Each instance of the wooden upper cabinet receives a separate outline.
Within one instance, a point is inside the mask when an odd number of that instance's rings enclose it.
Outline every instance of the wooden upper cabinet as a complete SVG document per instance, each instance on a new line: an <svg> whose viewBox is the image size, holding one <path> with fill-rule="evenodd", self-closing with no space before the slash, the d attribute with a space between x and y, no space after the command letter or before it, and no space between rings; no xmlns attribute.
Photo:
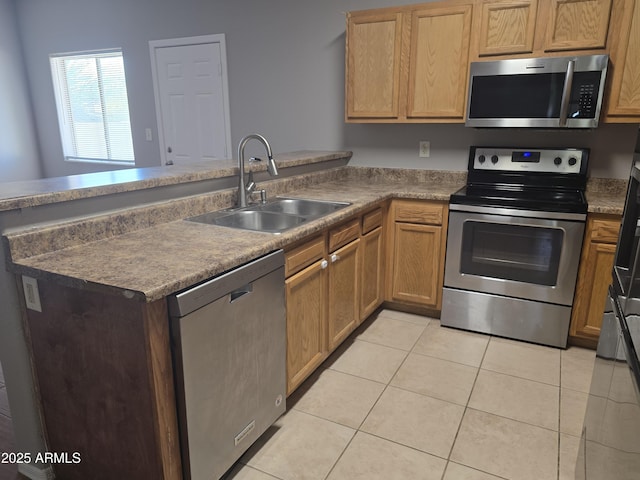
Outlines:
<svg viewBox="0 0 640 480"><path fill-rule="evenodd" d="M534 33L536 24L537 0L524 0L520 1L508 0L482 0L477 14L480 22L478 43L478 56L484 56L532 53L534 44Z"/></svg>
<svg viewBox="0 0 640 480"><path fill-rule="evenodd" d="M616 34L611 42L610 59L610 86L605 121L614 122L629 122L636 123L640 121L640 0L616 0L611 28Z"/></svg>
<svg viewBox="0 0 640 480"><path fill-rule="evenodd" d="M397 118L399 113L400 62L401 52L402 13L390 11L385 13L369 14L348 13L347 18L346 53L346 118Z"/></svg>
<svg viewBox="0 0 640 480"><path fill-rule="evenodd" d="M463 119L469 57L469 47L471 27L472 4L445 6L440 3L412 12L407 118L445 118Z"/></svg>
<svg viewBox="0 0 640 480"><path fill-rule="evenodd" d="M474 0L447 0L438 2L347 13L346 52L346 105L345 110L346 120L354 122L418 123L439 122L463 122L466 93L473 6Z"/></svg>
<svg viewBox="0 0 640 480"><path fill-rule="evenodd" d="M543 0L546 10L547 17L541 17L538 23L542 28L547 27L544 43L544 51L565 51L591 49L605 49L607 36L612 0Z"/></svg>
<svg viewBox="0 0 640 480"><path fill-rule="evenodd" d="M477 7L474 17L472 59L486 59L494 56L498 57L513 56L523 57L532 56L554 56L567 54L606 53L608 49L607 41L613 0L477 0Z"/></svg>

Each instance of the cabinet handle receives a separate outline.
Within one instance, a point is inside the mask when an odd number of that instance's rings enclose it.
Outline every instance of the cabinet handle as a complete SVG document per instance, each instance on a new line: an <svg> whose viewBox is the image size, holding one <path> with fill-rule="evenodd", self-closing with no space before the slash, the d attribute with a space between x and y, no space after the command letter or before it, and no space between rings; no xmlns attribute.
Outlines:
<svg viewBox="0 0 640 480"><path fill-rule="evenodd" d="M327 260L323 260L320 265L321 267L321 269L326 269L328 266L328 262Z"/></svg>
<svg viewBox="0 0 640 480"><path fill-rule="evenodd" d="M340 259L339 255L335 254L332 254L331 257L331 262L334 263Z"/></svg>

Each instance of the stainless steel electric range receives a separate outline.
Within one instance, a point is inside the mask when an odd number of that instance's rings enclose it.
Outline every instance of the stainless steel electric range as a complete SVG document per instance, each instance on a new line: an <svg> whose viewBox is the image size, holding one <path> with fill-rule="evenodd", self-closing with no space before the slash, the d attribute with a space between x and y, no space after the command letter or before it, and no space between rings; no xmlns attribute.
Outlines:
<svg viewBox="0 0 640 480"><path fill-rule="evenodd" d="M587 206L585 195L589 151L585 149L534 149L491 147L470 147L467 185L451 196L441 321L443 325L558 347L566 348L574 293L586 220Z"/></svg>

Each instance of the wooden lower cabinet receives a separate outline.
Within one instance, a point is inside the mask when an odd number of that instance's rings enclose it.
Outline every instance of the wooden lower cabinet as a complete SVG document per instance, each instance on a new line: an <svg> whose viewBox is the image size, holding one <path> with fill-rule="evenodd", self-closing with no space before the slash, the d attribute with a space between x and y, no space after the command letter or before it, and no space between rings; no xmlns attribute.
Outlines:
<svg viewBox="0 0 640 480"><path fill-rule="evenodd" d="M440 241L442 234L442 227L438 226L400 223L396 223L394 234L395 249L393 255L392 299L396 301L416 303L427 306L438 307L438 277L437 273L440 260Z"/></svg>
<svg viewBox="0 0 640 480"><path fill-rule="evenodd" d="M48 451L80 455L80 463L58 463L53 466L55 477L62 479L182 479L181 459L166 300L147 303L125 297L61 286L52 282L38 281L42 312L26 309L25 313L32 360L46 433Z"/></svg>
<svg viewBox="0 0 640 480"><path fill-rule="evenodd" d="M607 295L607 290L612 280L611 276L620 222L620 218L616 216L602 215L593 215L588 218L575 295L570 330L570 343L595 348L600 334L601 323Z"/></svg>
<svg viewBox="0 0 640 480"><path fill-rule="evenodd" d="M444 254L446 242L447 212L447 203L407 200L398 200L393 203L391 208L393 220L390 241L392 245L388 294L391 301L416 305L437 310L441 309L441 303L444 269Z"/></svg>
<svg viewBox="0 0 640 480"><path fill-rule="evenodd" d="M328 321L329 349L334 350L355 328L359 321L359 294L360 290L359 267L360 238L356 240L330 254L328 273L329 286L328 291Z"/></svg>
<svg viewBox="0 0 640 480"><path fill-rule="evenodd" d="M384 275L384 254L383 229L381 226L362 236L360 249L361 251L361 258L360 277L361 281L360 296L360 318L358 323L360 323L375 311L378 306L382 303L383 299Z"/></svg>
<svg viewBox="0 0 640 480"><path fill-rule="evenodd" d="M291 393L314 370L318 367L327 356L326 327L326 281L327 271L325 265L326 260L322 259L289 278L285 280L286 290L287 334L287 393Z"/></svg>
<svg viewBox="0 0 640 480"><path fill-rule="evenodd" d="M363 314L369 315L383 302L383 208L378 208L361 216L355 217L324 233L287 251L285 257L287 316L287 394L291 394L353 331L363 320Z"/></svg>

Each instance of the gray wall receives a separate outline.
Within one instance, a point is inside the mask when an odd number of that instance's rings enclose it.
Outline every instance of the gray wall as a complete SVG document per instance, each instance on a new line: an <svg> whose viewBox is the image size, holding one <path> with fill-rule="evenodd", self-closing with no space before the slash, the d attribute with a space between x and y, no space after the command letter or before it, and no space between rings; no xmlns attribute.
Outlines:
<svg viewBox="0 0 640 480"><path fill-rule="evenodd" d="M0 0L0 156L0 181L14 181L40 178L41 172L31 107L18 33L16 28L14 4L13 0Z"/></svg>
<svg viewBox="0 0 640 480"><path fill-rule="evenodd" d="M234 146L244 134L255 131L266 135L276 152L304 149L347 149L355 151L352 164L398 167L465 170L469 144L512 144L516 146L552 145L593 148L591 175L624 178L627 174L637 128L630 126L606 126L592 132L572 133L568 132L496 131L468 129L461 125L348 125L344 124L344 36L346 11L410 3L405 0L270 0L238 0L225 2L208 0L110 0L17 0L18 17L34 103L46 177L93 171L95 166L67 164L63 161L47 55L54 53L115 47L122 47L124 52L137 166L152 166L160 163L148 41L162 39L224 32L227 42L232 138ZM428 159L417 158L419 140L432 141L432 156ZM152 128L154 141L146 142L144 128Z"/></svg>

